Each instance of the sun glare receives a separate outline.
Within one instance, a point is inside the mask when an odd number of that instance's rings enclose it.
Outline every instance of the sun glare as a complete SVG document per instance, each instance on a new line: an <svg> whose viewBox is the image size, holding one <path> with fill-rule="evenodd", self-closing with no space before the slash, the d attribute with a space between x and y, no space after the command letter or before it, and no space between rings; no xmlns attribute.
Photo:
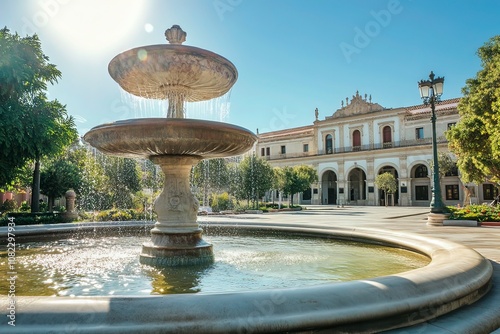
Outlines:
<svg viewBox="0 0 500 334"><path fill-rule="evenodd" d="M59 4L57 12L53 13L50 21L49 27L60 39L61 44L80 55L88 56L98 54L104 52L122 41L135 29L140 32L144 24L142 20L147 5L143 1L129 0L108 0L104 1L94 0L66 2Z"/></svg>

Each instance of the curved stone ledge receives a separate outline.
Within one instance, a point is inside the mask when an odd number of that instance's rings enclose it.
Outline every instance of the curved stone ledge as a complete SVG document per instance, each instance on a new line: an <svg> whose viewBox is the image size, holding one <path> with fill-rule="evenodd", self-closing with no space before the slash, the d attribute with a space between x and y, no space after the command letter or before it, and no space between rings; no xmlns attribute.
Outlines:
<svg viewBox="0 0 500 334"><path fill-rule="evenodd" d="M490 262L468 247L449 241L410 234L368 229L330 227L309 225L305 226L280 224L273 225L242 223L238 224L209 224L203 227L206 233L231 230L242 232L263 231L276 231L289 234L353 240L382 244L413 250L429 256L432 262L425 267L398 274L362 280L289 289L280 289L214 294L203 294L138 297L17 297L16 333L66 332L70 331L90 333L117 332L166 333L281 332L328 328L347 333L371 332L407 326L433 318L474 302L487 293L490 288L493 270ZM141 231L146 228L138 224L105 224L100 223L89 226L77 225L76 229L85 230L101 235L106 229L118 230L135 229ZM33 227L16 227L17 238L37 234L37 229ZM42 230L50 234L67 233L68 226L61 226L56 230L53 226ZM0 229L0 234L5 234L4 229Z"/></svg>

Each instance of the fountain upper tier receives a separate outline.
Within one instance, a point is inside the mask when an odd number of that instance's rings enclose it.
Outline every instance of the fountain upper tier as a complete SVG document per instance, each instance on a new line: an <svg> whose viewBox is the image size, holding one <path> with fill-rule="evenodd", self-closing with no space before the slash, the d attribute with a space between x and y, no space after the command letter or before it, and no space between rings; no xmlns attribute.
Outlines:
<svg viewBox="0 0 500 334"><path fill-rule="evenodd" d="M172 103L194 102L212 99L227 93L236 81L238 76L235 66L227 59L213 52L196 47L180 45L185 39L186 33L178 26L174 26L164 33L171 44L143 46L126 51L113 58L109 64L108 69L111 76L125 91L137 96L153 99L167 99Z"/></svg>
<svg viewBox="0 0 500 334"><path fill-rule="evenodd" d="M213 158L239 155L248 151L252 146L257 138L251 131L238 126L225 123L211 121L191 119L161 118L144 118L119 121L101 125L95 127L85 134L84 139L104 153L117 156L137 158L146 158L161 155L192 155L204 158Z"/></svg>

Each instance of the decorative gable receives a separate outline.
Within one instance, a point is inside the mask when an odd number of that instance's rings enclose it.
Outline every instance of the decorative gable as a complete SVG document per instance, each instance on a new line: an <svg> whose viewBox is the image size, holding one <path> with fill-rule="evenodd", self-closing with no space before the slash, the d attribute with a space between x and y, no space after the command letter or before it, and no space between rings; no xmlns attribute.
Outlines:
<svg viewBox="0 0 500 334"><path fill-rule="evenodd" d="M371 103L371 94L368 99L367 94L364 95L364 98L360 95L358 90L349 102L348 96L345 100L345 107L344 105L344 101L341 102L342 107L334 112L332 116L326 118L326 119L347 117L355 115L364 114L384 110L385 108L380 105L376 103Z"/></svg>

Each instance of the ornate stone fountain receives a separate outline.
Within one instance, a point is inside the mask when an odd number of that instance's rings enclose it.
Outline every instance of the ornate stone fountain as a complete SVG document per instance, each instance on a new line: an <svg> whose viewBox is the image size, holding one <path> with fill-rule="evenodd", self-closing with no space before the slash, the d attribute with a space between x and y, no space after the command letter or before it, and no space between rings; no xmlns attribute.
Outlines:
<svg viewBox="0 0 500 334"><path fill-rule="evenodd" d="M112 59L108 68L111 77L126 91L137 96L154 99L168 99L167 118L132 119L96 126L84 135L84 140L104 153L117 156L136 158L147 158L161 167L165 175L165 179L163 191L153 205L159 219L151 231L151 241L144 244L140 258L141 263L157 266L171 266L205 264L213 261L212 245L202 239L202 231L197 222L198 201L191 192L189 179L192 166L203 159L234 156L247 152L256 140L256 136L247 129L224 123L185 118L184 106L185 102L203 101L218 97L228 92L237 79L237 70L231 62L218 54L199 48L181 45L185 40L186 34L179 26L175 25L164 33L171 44L145 46L125 51Z"/></svg>

